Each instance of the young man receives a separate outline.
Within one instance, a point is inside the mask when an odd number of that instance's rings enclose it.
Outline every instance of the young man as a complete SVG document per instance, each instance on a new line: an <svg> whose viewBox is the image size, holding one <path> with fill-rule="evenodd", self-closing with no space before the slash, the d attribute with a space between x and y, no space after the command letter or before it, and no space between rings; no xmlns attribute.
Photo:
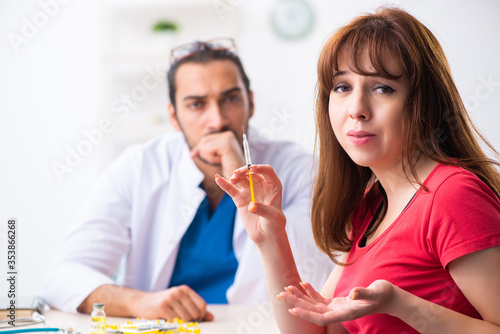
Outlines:
<svg viewBox="0 0 500 334"><path fill-rule="evenodd" d="M331 260L318 252L312 237L309 214L311 156L301 152L299 147L291 143L259 141L247 124L254 111L253 94L240 60L233 51L234 43L230 40L215 40L190 44L173 50L173 60L168 76L170 101L168 108L171 123L180 133L176 136L163 136L130 148L114 162L97 186L78 219L78 223L65 242L63 250L46 284L46 298L51 305L66 311L91 312L94 301L104 303L107 315L191 320L196 319L210 320L214 317L207 309L207 303L256 303L268 300L263 271L257 249L247 236L232 200L214 182L216 173L229 178L235 169L245 165L242 143L243 127L248 134L253 162L273 165L283 183L283 208L289 218L286 228L303 278L321 285L332 268ZM124 256L125 262L122 286L116 285L112 278Z"/></svg>

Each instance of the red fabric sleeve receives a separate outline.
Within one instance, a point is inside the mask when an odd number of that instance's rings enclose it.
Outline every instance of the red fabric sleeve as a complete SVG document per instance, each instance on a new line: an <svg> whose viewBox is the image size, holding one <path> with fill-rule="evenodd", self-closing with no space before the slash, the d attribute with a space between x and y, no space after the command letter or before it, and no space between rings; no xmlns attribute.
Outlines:
<svg viewBox="0 0 500 334"><path fill-rule="evenodd" d="M467 171L462 171L451 175L435 191L432 208L429 213L427 237L427 241L431 250L441 262L443 269L452 261L462 256L477 251L500 245L500 201L486 184L473 174Z"/></svg>

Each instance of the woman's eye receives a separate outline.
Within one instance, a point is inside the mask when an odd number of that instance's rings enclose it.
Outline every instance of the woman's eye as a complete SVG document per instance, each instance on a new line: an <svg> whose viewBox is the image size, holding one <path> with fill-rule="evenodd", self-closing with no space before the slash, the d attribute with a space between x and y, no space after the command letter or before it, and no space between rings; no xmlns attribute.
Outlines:
<svg viewBox="0 0 500 334"><path fill-rule="evenodd" d="M384 86L379 86L374 89L376 92L384 94L388 94L393 92L396 91L392 88L386 85L382 85Z"/></svg>
<svg viewBox="0 0 500 334"><path fill-rule="evenodd" d="M350 88L346 85L338 84L340 85L335 86L333 90L335 92L341 93L346 92L350 90Z"/></svg>

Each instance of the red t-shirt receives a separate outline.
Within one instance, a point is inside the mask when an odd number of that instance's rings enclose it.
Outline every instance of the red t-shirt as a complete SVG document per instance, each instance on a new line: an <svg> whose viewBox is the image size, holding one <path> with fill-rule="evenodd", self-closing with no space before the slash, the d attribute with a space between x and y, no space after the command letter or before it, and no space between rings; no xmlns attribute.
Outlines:
<svg viewBox="0 0 500 334"><path fill-rule="evenodd" d="M354 244L349 254L347 262L354 264L345 266L334 293L336 297L347 296L352 288L359 286L366 287L378 279L384 279L405 290L424 299L469 316L481 319L480 315L469 302L454 282L446 266L453 260L470 253L500 245L500 201L486 184L472 173L458 167L439 164L425 180L428 192L420 189L396 220L375 240L365 247L359 247L359 242L374 216L370 209L365 217L353 219L353 230L361 231L354 236ZM385 314L376 314L342 324L351 333L418 333L414 329L399 319ZM435 308L415 314L415 318L422 327L426 326L428 317L440 317Z"/></svg>

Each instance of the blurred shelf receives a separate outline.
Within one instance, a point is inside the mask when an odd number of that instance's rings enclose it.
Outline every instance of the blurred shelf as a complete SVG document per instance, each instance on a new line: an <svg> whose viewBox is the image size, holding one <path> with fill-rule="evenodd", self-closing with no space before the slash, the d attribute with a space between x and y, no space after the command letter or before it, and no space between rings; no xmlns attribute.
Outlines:
<svg viewBox="0 0 500 334"><path fill-rule="evenodd" d="M135 9L139 8L150 7L181 6L191 6L211 4L214 7L214 0L108 0L107 5L117 8L124 8Z"/></svg>

